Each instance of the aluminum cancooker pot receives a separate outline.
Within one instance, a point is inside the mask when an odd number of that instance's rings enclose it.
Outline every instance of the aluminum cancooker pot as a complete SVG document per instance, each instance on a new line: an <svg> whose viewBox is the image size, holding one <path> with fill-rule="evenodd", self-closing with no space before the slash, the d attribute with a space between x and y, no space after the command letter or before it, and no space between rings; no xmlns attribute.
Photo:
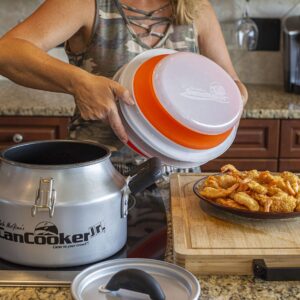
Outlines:
<svg viewBox="0 0 300 300"><path fill-rule="evenodd" d="M94 143L74 141L45 141L24 144L9 148L1 153L0 177L0 258L14 263L42 267L61 267L81 265L98 261L106 258L116 253L125 245L127 237L127 225L128 197L130 193L134 194L143 190L155 182L161 175L161 164L157 158L151 159L136 169L126 178L116 171L110 160L110 151L103 146Z"/></svg>

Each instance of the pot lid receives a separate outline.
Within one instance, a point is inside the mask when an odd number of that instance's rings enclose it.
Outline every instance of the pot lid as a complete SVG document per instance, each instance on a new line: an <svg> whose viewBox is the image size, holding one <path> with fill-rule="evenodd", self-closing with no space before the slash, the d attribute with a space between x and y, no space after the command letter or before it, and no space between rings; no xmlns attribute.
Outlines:
<svg viewBox="0 0 300 300"><path fill-rule="evenodd" d="M144 62L134 70L130 71L134 74L133 87L132 89L137 105L133 107L128 107L122 106L134 123L139 114L144 117L144 123L150 124L157 133L162 135L171 141L177 144L190 149L200 150L213 148L223 143L230 134L232 130L229 130L223 133L211 135L199 133L189 128L175 119L173 115L162 106L155 92L153 84L154 71L156 67L166 56L164 55L158 55ZM126 77L122 75L122 79L126 79ZM128 83L124 85L128 87Z"/></svg>
<svg viewBox="0 0 300 300"><path fill-rule="evenodd" d="M194 53L181 52L169 55L160 61L155 68L153 76L153 83L155 92L157 97L164 109L180 123L194 131L205 134L213 135L223 133L231 129L238 121L242 113L243 105L240 93L238 88L231 77L217 64L205 57Z"/></svg>
<svg viewBox="0 0 300 300"><path fill-rule="evenodd" d="M77 275L72 284L71 288L74 299L78 300L125 299L147 299L162 300L166 299L179 300L197 300L200 294L200 286L198 280L190 273L184 269L175 265L160 261L145 259L120 259L116 260L108 261L90 267Z"/></svg>

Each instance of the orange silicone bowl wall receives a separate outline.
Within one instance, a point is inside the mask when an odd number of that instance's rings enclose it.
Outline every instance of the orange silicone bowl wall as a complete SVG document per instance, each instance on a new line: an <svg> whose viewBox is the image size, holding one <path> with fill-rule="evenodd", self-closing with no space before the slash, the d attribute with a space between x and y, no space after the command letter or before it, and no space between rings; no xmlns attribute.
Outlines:
<svg viewBox="0 0 300 300"><path fill-rule="evenodd" d="M153 74L157 65L166 55L160 55L152 58L142 64L137 71L134 77L133 85L134 95L138 105L142 113L152 126L168 139L182 146L192 149L202 150L205 149L210 149L223 143L230 134L232 130L230 130L222 134L216 135L207 135L196 132L186 127L180 123L169 114L161 104L156 95L153 83Z"/></svg>

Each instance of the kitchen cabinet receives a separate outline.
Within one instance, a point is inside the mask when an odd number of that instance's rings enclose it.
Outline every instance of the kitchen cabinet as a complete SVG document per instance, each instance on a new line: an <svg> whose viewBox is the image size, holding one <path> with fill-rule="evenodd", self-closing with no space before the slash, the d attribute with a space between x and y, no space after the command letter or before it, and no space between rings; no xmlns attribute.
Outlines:
<svg viewBox="0 0 300 300"><path fill-rule="evenodd" d="M293 172L299 173L300 171L300 159L280 159L279 164L279 171L282 172L287 170Z"/></svg>
<svg viewBox="0 0 300 300"><path fill-rule="evenodd" d="M296 158L300 159L300 121L298 120L284 120L282 121L281 130L281 139L280 156L283 158Z"/></svg>
<svg viewBox="0 0 300 300"><path fill-rule="evenodd" d="M252 169L276 171L282 171L289 170L295 172L300 172L300 122L297 120L259 119L243 119L240 124L236 139L232 146L224 155L217 159L210 162L202 167L203 172L218 172L221 166L228 163L233 164L238 168L242 170Z"/></svg>
<svg viewBox="0 0 300 300"><path fill-rule="evenodd" d="M234 144L232 146L223 156L225 158L255 158L253 159L262 158L277 158L278 152L280 124L280 120L250 120L246 119L241 121Z"/></svg>
<svg viewBox="0 0 300 300"><path fill-rule="evenodd" d="M33 141L44 140L63 139L67 138L68 134L68 128L70 119L67 117L17 117L0 117L0 150L11 145L27 142Z"/></svg>

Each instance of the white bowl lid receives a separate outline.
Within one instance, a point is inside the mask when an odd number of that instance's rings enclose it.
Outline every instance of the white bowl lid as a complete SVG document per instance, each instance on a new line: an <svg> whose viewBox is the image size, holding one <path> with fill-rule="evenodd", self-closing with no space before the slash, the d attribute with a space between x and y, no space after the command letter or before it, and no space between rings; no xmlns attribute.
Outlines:
<svg viewBox="0 0 300 300"><path fill-rule="evenodd" d="M197 54L185 52L180 52L166 57L156 66L153 77L153 81L154 87L157 97L162 105L169 113L175 119L183 125L197 132L211 135L223 133L232 128L238 122L243 110L243 104L240 92L237 86L231 77L217 64L205 57Z"/></svg>

